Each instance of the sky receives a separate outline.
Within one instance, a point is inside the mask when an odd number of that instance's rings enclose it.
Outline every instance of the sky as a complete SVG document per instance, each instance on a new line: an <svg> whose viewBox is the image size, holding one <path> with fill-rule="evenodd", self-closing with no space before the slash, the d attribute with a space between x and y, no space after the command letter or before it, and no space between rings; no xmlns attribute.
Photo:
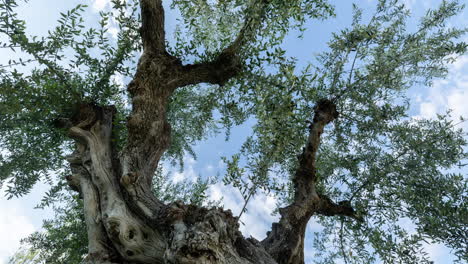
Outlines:
<svg viewBox="0 0 468 264"><path fill-rule="evenodd" d="M411 102L410 115L416 118L421 117L434 117L438 113L442 113L451 108L455 116L468 116L468 54L458 59L449 69L449 73L446 78L435 81L432 87L414 87L407 92ZM21 198L8 200L4 196L4 190L0 190L0 249L0 264L6 264L8 259L20 246L19 240L35 231L40 230L42 221L53 216L51 209L42 210L34 209L50 186L39 184L29 194ZM364 9L372 8L376 4L376 0L336 0L331 1L336 7L337 17L326 21L311 21L302 39L298 39L294 33L287 37L285 46L289 55L310 60L315 55L326 48L326 44L332 32L349 25L351 21L351 3L354 2ZM185 157L185 168L183 172L179 172L175 169L171 170L176 180L188 180L196 178L200 174L207 176L214 176L226 167L220 160L220 156L228 156L234 153L250 131L248 124L232 129L230 142L226 142L222 134L195 145L195 150L198 155L197 161L190 157ZM70 0L34 0L20 10L21 17L26 19L29 32L40 35L45 33L54 26L60 12L65 11L79 3L87 3L90 7L84 18L90 23L97 22L97 12L108 9L110 0L90 0L86 1ZM241 231L247 236L253 236L260 240L264 238L271 225L277 218L271 214L275 207L276 199L263 195L256 195L247 207L248 211L242 216L241 221L246 225L241 225ZM223 198L224 207L232 210L234 215L238 215L244 203L239 192L231 187L217 183L209 189L210 198L217 200ZM434 262L444 264L452 263L454 258L449 249L441 244L427 244L426 249ZM437 6L442 0L403 0L417 17L422 15L427 8ZM311 259L313 253L310 248L312 232L320 231L321 227L311 219L308 227L306 239L306 261ZM468 10L451 21L452 25L460 27L468 27ZM166 17L167 32L174 26L177 13L171 12ZM9 58L0 52L0 64ZM110 32L116 34L115 29L111 27ZM464 128L468 130L468 124L464 123Z"/></svg>

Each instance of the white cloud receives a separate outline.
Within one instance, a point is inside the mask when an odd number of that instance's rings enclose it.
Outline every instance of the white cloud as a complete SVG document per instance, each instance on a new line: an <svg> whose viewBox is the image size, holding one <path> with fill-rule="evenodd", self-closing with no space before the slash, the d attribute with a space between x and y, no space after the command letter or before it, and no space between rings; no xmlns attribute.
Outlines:
<svg viewBox="0 0 468 264"><path fill-rule="evenodd" d="M434 4L432 0L401 0L401 3L405 4L406 8L407 8L413 11L419 10L421 9L426 10L430 8L432 8L432 9L436 7L440 4L440 1L435 3Z"/></svg>
<svg viewBox="0 0 468 264"><path fill-rule="evenodd" d="M3 198L0 201L0 211L2 212L0 215L0 264L7 263L8 259L17 251L20 246L20 240L26 237L37 229L31 221L32 220L27 211L35 205L29 205L29 207L24 207L24 201L18 199L6 200L5 198L5 193L4 189L0 191L0 196Z"/></svg>
<svg viewBox="0 0 468 264"><path fill-rule="evenodd" d="M206 171L209 172L213 172L214 171L214 167L210 164L208 164L205 168Z"/></svg>
<svg viewBox="0 0 468 264"><path fill-rule="evenodd" d="M468 55L466 55L458 58L452 65L453 70L458 71L459 71L467 65L468 65Z"/></svg>
<svg viewBox="0 0 468 264"><path fill-rule="evenodd" d="M425 251L426 252L427 252L430 259L436 263L453 263L454 259L454 258L452 254L450 254L450 249L444 245L440 243L423 243L423 247ZM432 241L427 241L430 242Z"/></svg>
<svg viewBox="0 0 468 264"><path fill-rule="evenodd" d="M406 5L405 6L409 9L413 8L413 7L417 1L418 0L402 0L402 3Z"/></svg>
<svg viewBox="0 0 468 264"><path fill-rule="evenodd" d="M0 264L7 263L8 259L20 248L20 240L41 228L43 219L53 217L52 209L47 209L43 210L33 209L38 203L50 186L40 183L33 188L29 194L19 198L14 198L10 200L5 199L5 187L0 190Z"/></svg>
<svg viewBox="0 0 468 264"><path fill-rule="evenodd" d="M307 232L319 232L323 231L324 227L320 224L318 223L316 218L314 217L312 217L307 226Z"/></svg>
<svg viewBox="0 0 468 264"><path fill-rule="evenodd" d="M259 240L263 240L266 236L266 232L271 230L271 224L279 219L278 215L272 217L272 213L276 206L276 200L274 197L263 194L258 194L250 200L247 206L248 211L243 214L240 220L245 224L240 227L241 232L245 235L249 235L254 237Z"/></svg>
<svg viewBox="0 0 468 264"><path fill-rule="evenodd" d="M417 229L417 227L414 223L410 218L404 217L405 218L400 218L397 223L398 225L410 235L416 234L417 232L416 227Z"/></svg>
<svg viewBox="0 0 468 264"><path fill-rule="evenodd" d="M226 167L226 165L223 160L220 159L218 162L218 166L217 164L218 169L225 169Z"/></svg>
<svg viewBox="0 0 468 264"><path fill-rule="evenodd" d="M439 113L444 113L451 108L452 114L454 120L458 120L459 116L468 117L468 76L466 73L468 70L468 54L459 58L454 64L450 65L448 76L444 79L435 81L433 86L429 88L429 92L427 96L417 95L415 96L416 100L415 101L419 103L419 114L414 118L434 118ZM464 124L464 128L468 128L468 124Z"/></svg>
<svg viewBox="0 0 468 264"><path fill-rule="evenodd" d="M110 0L96 0L94 1L92 6L94 10L98 12L103 10L110 5Z"/></svg>
<svg viewBox="0 0 468 264"><path fill-rule="evenodd" d="M173 180L175 183L182 182L185 178L185 173L183 172L177 172L176 173L175 172L173 176Z"/></svg>
<svg viewBox="0 0 468 264"><path fill-rule="evenodd" d="M110 23L107 29L109 34L115 39L117 39L118 33L119 33L119 29L116 25L112 25Z"/></svg>
<svg viewBox="0 0 468 264"><path fill-rule="evenodd" d="M197 162L196 161L193 157L189 156L184 156L184 169L181 171L177 171L172 174L171 177L174 183L178 183L183 181L187 181L194 182L196 181L198 177L197 172L194 167Z"/></svg>
<svg viewBox="0 0 468 264"><path fill-rule="evenodd" d="M1 236L0 243L0 263L6 263L8 258L14 254L20 245L20 239L24 238L36 230L36 229L25 214L21 209L11 205L2 203L0 206L2 213L0 216L0 232Z"/></svg>
<svg viewBox="0 0 468 264"><path fill-rule="evenodd" d="M125 83L124 76L120 73L116 72L115 74L111 76L111 81L120 87L124 88L125 87Z"/></svg>
<svg viewBox="0 0 468 264"><path fill-rule="evenodd" d="M116 14L117 16L117 11L115 10L111 10L111 1L109 0L94 0L92 7L95 12L107 11L111 11L113 14L108 21L108 23L106 27L107 31L107 33L113 37L115 39L117 39L117 36L119 32L119 28L118 23L115 18Z"/></svg>
<svg viewBox="0 0 468 264"><path fill-rule="evenodd" d="M259 240L260 240L266 237L266 232L270 230L272 222L278 221L278 216L273 216L271 215L276 206L276 198L262 194L258 194L250 200L247 206L247 211L241 216L240 223L241 221L240 230L246 237L252 236ZM238 216L244 204L244 201L239 191L231 186L227 186L222 183L218 183L210 187L208 194L209 194L210 199L217 200L222 200L222 204L224 205L224 209L230 209L234 216Z"/></svg>
<svg viewBox="0 0 468 264"><path fill-rule="evenodd" d="M210 186L208 191L208 195L210 199L220 201L218 200L222 200L222 204L223 204L225 209L230 209L233 213L233 215L238 215L242 207L242 197L238 190L231 186L227 186L220 182Z"/></svg>

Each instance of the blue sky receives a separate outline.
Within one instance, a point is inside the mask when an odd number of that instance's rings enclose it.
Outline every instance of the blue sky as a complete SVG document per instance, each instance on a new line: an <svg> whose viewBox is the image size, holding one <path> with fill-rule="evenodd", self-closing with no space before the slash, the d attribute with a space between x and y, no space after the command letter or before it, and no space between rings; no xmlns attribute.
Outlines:
<svg viewBox="0 0 468 264"><path fill-rule="evenodd" d="M410 114L415 117L434 117L437 113L441 113L450 108L456 117L462 115L468 118L468 54L457 60L450 68L449 76L442 80L436 80L432 87L415 87L409 90L409 97L411 101L411 109ZM0 189L0 212L0 264L6 263L7 259L19 246L19 240L40 228L43 219L52 217L52 210L34 210L33 208L40 200L43 194L49 187L43 184L38 184L30 194L20 199L5 200ZM185 158L185 168L184 172L178 172L177 168L171 169L176 180L193 179L200 174L206 176L214 176L224 169L224 165L220 160L220 156L229 156L237 151L250 130L248 124L232 129L230 142L225 142L223 134L200 143L194 148L198 155L197 161L190 157ZM349 25L351 21L351 1L343 0L333 0L336 7L337 17L326 21L311 21L303 39L298 39L295 33L291 34L287 39L285 46L289 55L299 58L299 63L305 63L324 50L332 32ZM79 3L86 3L90 6L85 18L90 23L97 22L97 12L109 8L109 0L90 0L86 1L72 0L34 0L20 10L21 17L27 20L28 30L36 35L45 33L54 26L60 12L65 11ZM271 212L275 207L276 199L263 195L257 195L248 205L248 212L242 216L241 221L246 224L241 226L241 231L246 235L252 235L258 239L262 239L276 217L271 216ZM232 188L219 183L210 188L211 199L219 199L223 197L224 208L230 208L236 216L241 210L243 203L240 193ZM453 258L449 249L439 244L426 244L427 251L435 263L453 263ZM437 6L442 0L403 0L417 17L422 15L427 8ZM320 230L320 226L312 220L309 224L306 242L306 257L310 259L313 253L310 249L311 243L311 232ZM452 25L460 27L468 27L468 10L451 21ZM378 0L354 0L358 5L366 10L371 10ZM177 14L173 12L166 15L168 34L173 28ZM8 60L10 55L0 50L0 63ZM115 33L115 28L111 25L110 33ZM412 224L406 223L409 228ZM465 122L464 127L468 129Z"/></svg>

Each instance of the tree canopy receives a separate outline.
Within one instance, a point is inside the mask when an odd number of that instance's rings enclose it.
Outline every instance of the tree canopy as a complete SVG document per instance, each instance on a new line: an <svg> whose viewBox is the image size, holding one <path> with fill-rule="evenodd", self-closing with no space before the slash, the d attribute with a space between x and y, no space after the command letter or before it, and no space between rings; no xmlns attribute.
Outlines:
<svg viewBox="0 0 468 264"><path fill-rule="evenodd" d="M61 15L56 27L43 36L35 36L27 32L27 26L15 11L20 1L0 1L0 47L11 49L12 59L0 69L0 183L5 185L9 197L25 195L40 180L54 185L40 204L46 206L59 202L56 219L44 223L45 232L34 234L25 240L41 261L48 263L79 263L95 245L88 241L91 233L100 236L100 226L90 227L88 204L97 196L99 205L106 209L106 196L127 203L132 213L124 218L138 222L159 221L157 214L147 214L147 208L156 208L159 215L172 215L174 208L210 207L221 205L207 197L208 186L217 180L239 189L246 204L256 195L264 193L277 198L279 219L263 241L254 241L244 248L262 248L251 255L268 253L275 262L257 263L303 263L305 225L311 218L325 227L314 239L315 263L335 263L340 259L346 263L430 263L422 242L432 241L445 244L452 249L459 261L468 261L468 208L467 177L462 173L468 156L466 133L449 113L441 113L434 119L414 118L409 115L408 89L415 85L431 86L432 80L445 77L448 65L467 52L467 44L461 41L468 29L451 27L448 22L465 7L458 1L442 1L439 7L427 11L416 26L407 25L412 13L397 0L379 0L371 16L364 16L358 5L354 5L352 24L332 36L326 50L304 65L289 54L283 42L290 32L304 32L308 23L334 18L334 7L325 0L228 0L222 1L172 0L170 7L181 14L171 37L166 37L162 1L112 0L112 11L100 13L100 23L90 28L83 18L88 6L80 5ZM227 167L219 179L200 178L196 183L175 183L163 173L160 160L182 167L184 155L198 155L192 146L211 136L224 132L229 140L231 128L252 121L252 130L235 155L222 158ZM110 237L113 252L130 263L146 263L124 243L118 244ZM117 180L106 183L106 172L96 164L110 155L114 171ZM303 242L289 253L281 251L287 240ZM169 255L180 261L176 240L172 237ZM109 33L110 22L119 26L115 39ZM403 227L401 219L410 220L415 228L409 231ZM110 130L99 134L95 124L109 125ZM191 257L200 259L214 249L209 248ZM111 148L99 143L98 137L108 138ZM112 225L102 221L105 231L111 234ZM175 219L172 227L177 238L178 223ZM77 180L85 168L90 175ZM88 228L88 236L81 231Z"/></svg>

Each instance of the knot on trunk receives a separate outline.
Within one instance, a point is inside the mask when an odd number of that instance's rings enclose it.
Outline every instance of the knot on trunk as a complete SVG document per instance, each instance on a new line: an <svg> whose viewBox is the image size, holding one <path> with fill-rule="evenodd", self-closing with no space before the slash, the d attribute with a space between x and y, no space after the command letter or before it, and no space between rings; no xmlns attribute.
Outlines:
<svg viewBox="0 0 468 264"><path fill-rule="evenodd" d="M167 210L167 217L168 223L172 224L179 221L183 221L183 220L185 217L187 211L187 207L181 202L177 201L169 205L169 207Z"/></svg>
<svg viewBox="0 0 468 264"><path fill-rule="evenodd" d="M224 85L228 81L239 73L242 69L242 64L240 59L238 55L231 49L229 48L222 51L214 62L213 67L213 71L215 74L217 81L218 85Z"/></svg>
<svg viewBox="0 0 468 264"><path fill-rule="evenodd" d="M132 185L138 181L139 177L138 173L134 172L130 172L122 176L120 180L120 183L126 188L130 187Z"/></svg>
<svg viewBox="0 0 468 264"><path fill-rule="evenodd" d="M326 99L322 99L317 102L317 103L314 108L314 123L321 122L325 122L325 124L328 124L339 116L339 114L336 108L336 105L330 100Z"/></svg>
<svg viewBox="0 0 468 264"><path fill-rule="evenodd" d="M173 204L171 211L173 216L178 215L171 224L170 244L165 253L165 259L170 263L187 264L204 263L208 264L233 263L274 263L257 241L253 239L248 240L244 238L238 229L239 228L238 219L232 215L231 211L224 211L219 208L206 209L189 205ZM259 256L264 256L260 261Z"/></svg>
<svg viewBox="0 0 468 264"><path fill-rule="evenodd" d="M81 195L80 184L80 179L81 175L76 174L72 174L65 177L69 186L72 190L80 193Z"/></svg>

